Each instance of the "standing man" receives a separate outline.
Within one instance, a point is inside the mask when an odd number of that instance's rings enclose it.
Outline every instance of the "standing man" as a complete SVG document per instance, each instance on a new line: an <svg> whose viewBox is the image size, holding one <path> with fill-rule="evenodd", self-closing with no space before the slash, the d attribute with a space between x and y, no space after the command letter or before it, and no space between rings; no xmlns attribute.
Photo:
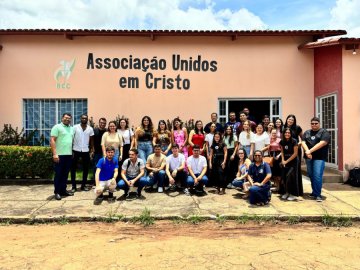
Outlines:
<svg viewBox="0 0 360 270"><path fill-rule="evenodd" d="M54 126L51 131L51 135L50 144L53 156L53 160L55 164L54 168L55 172L54 183L54 192L56 200L61 200L63 196L73 196L74 194L66 190L67 181L72 162L72 149L74 130L70 125L72 117L70 113L63 113L61 123Z"/></svg>
<svg viewBox="0 0 360 270"><path fill-rule="evenodd" d="M73 160L72 164L71 173L72 192L77 192L76 181L76 171L79 159L82 158L82 165L83 171L82 176L81 191L89 191L89 189L86 185L88 174L90 162L90 151L93 152L94 150L94 132L93 128L88 125L88 117L86 114L82 114L80 118L80 124L74 125L73 153Z"/></svg>
<svg viewBox="0 0 360 270"><path fill-rule="evenodd" d="M145 167L144 163L142 159L138 158L138 150L135 148L129 150L129 158L125 160L122 166L121 177L123 179L118 182L118 188L123 189L125 197L128 197L129 188L135 186L133 187L138 187L137 192L137 197L142 198L141 192L144 186L148 185L148 180L144 177L145 173L144 171Z"/></svg>
<svg viewBox="0 0 360 270"><path fill-rule="evenodd" d="M236 134L239 135L243 129L243 124L245 121L249 121L250 123L250 128L252 132L255 132L256 128L256 123L252 121L249 119L248 118L247 114L243 111L242 110L239 114L240 119L240 123L238 127L237 132Z"/></svg>
<svg viewBox="0 0 360 270"><path fill-rule="evenodd" d="M215 124L216 126L216 130L214 131L217 131L221 133L224 133L224 129L222 125L219 123L218 122L218 114L214 112L211 115L211 122L207 123L204 129L205 133L210 133L210 128L211 124Z"/></svg>
<svg viewBox="0 0 360 270"><path fill-rule="evenodd" d="M252 186L250 187L249 192L249 200L250 204L264 205L269 203L271 197L270 188L271 186L270 179L272 175L271 170L269 164L263 161L263 156L262 151L256 150L254 153L254 162L250 166L248 172L248 179Z"/></svg>
<svg viewBox="0 0 360 270"><path fill-rule="evenodd" d="M228 126L231 126L233 130L233 134L238 134L236 133L238 128L240 124L241 123L236 121L236 116L235 112L230 112L229 115L229 120L225 125L225 131Z"/></svg>
<svg viewBox="0 0 360 270"><path fill-rule="evenodd" d="M307 168L307 173L311 181L312 192L309 196L319 202L322 202L322 198L321 194L323 174L328 153L328 145L330 141L330 133L325 129L320 127L320 119L317 117L313 117L311 120L311 129L306 131L303 135L302 142L302 146L305 152L305 156Z"/></svg>
<svg viewBox="0 0 360 270"><path fill-rule="evenodd" d="M146 165L146 169L149 174L148 178L149 180L148 181L150 186L157 185L159 194L160 193L162 193L164 184L165 176L166 157L165 155L161 153L161 145L159 144L155 144L154 149L154 153L149 155L147 159Z"/></svg>
<svg viewBox="0 0 360 270"><path fill-rule="evenodd" d="M205 157L201 155L200 154L200 146L195 144L193 147L193 155L188 158L187 163L189 174L187 178L187 186L184 190L185 195L189 196L190 192L188 188L192 188L195 187L196 191L200 193L204 193L204 191L203 187L207 185L208 181L208 179L206 175L205 176L207 169L207 162Z"/></svg>
<svg viewBox="0 0 360 270"><path fill-rule="evenodd" d="M106 149L106 157L100 159L97 164L97 168L95 176L95 185L96 183L95 193L97 197L95 201L95 205L99 203L103 200L103 193L105 190L109 190L109 194L108 199L110 203L114 201L113 191L114 193L116 186L116 180L118 173L118 161L115 157L114 159L115 149L113 146L108 146Z"/></svg>
<svg viewBox="0 0 360 270"><path fill-rule="evenodd" d="M185 171L184 172L185 166L185 156L181 153L179 153L179 148L178 144L173 144L172 149L172 154L166 158L166 174L169 180L169 189L173 191L178 187L185 187L186 185L186 181L187 175Z"/></svg>
<svg viewBox="0 0 360 270"><path fill-rule="evenodd" d="M245 108L244 106L243 111L246 115L248 120L253 121L255 124L256 126L256 121L255 116L254 118L251 114L250 116L250 112L248 108L246 106Z"/></svg>
<svg viewBox="0 0 360 270"><path fill-rule="evenodd" d="M99 121L98 127L94 128L94 134L93 138L94 144L94 153L93 157L94 167L94 172L93 174L95 178L95 175L97 167L96 167L99 160L100 159L103 157L103 153L101 143L102 137L105 132L106 132L106 128L107 120L104 118L100 118Z"/></svg>

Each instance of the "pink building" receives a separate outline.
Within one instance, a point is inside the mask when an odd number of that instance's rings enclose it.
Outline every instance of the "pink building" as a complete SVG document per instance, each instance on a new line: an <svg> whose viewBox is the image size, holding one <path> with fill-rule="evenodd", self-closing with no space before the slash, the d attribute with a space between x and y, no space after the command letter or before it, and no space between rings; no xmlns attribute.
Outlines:
<svg viewBox="0 0 360 270"><path fill-rule="evenodd" d="M280 118L285 119L288 114L296 114L299 125L305 130L310 128L310 118L315 115L321 117L322 125L333 134L327 166L342 172L360 162L360 127L359 123L360 107L360 81L356 74L360 67L359 55L354 54L358 49L360 39L344 38L333 38L347 33L343 30L285 31L142 31L68 30L0 30L0 87L1 91L0 110L0 125L9 123L14 126L23 127L29 132L36 128L48 138L51 127L59 121L62 112L72 112L75 122L79 121L80 114L86 112L97 121L101 116L110 120L121 114L129 117L132 125L137 126L142 116L150 115L155 123L161 119L172 119L178 115L184 120L192 118L210 122L210 112L218 112L221 122L226 122L230 111L240 112L246 105L257 119L266 113L273 119ZM320 39L330 37L325 41Z"/></svg>

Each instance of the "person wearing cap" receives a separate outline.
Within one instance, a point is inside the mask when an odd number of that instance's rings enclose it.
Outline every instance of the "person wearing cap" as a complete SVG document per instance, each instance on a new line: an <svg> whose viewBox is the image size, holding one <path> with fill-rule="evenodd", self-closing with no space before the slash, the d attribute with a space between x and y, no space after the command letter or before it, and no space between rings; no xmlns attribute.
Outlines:
<svg viewBox="0 0 360 270"><path fill-rule="evenodd" d="M178 144L173 144L172 147L172 154L166 158L166 174L169 181L169 189L172 190L176 190L177 187L184 187L186 186L186 182L187 174L184 169L185 169L185 156L181 153L179 153L179 148Z"/></svg>
<svg viewBox="0 0 360 270"><path fill-rule="evenodd" d="M200 146L196 144L193 147L193 155L188 158L187 163L189 174L187 178L187 186L184 190L185 195L190 195L189 187L191 189L195 188L196 192L199 193L204 193L204 186L206 186L208 182L208 179L206 175L207 167L207 162L205 157L201 155L200 154Z"/></svg>
<svg viewBox="0 0 360 270"><path fill-rule="evenodd" d="M322 200L321 191L322 188L323 174L325 167L325 162L327 158L330 139L330 133L325 129L320 127L320 119L317 117L313 117L311 120L311 129L306 131L303 135L302 142L302 146L305 152L305 156L307 168L307 173L311 181L312 192L309 196L319 202L323 201Z"/></svg>

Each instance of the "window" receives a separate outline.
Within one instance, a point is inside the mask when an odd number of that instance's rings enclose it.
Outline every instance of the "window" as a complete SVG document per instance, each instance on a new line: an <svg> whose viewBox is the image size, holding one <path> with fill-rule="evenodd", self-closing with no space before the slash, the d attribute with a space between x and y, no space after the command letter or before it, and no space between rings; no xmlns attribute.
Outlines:
<svg viewBox="0 0 360 270"><path fill-rule="evenodd" d="M27 136L33 133L33 135L29 143L31 145L39 145L39 144L47 146L50 144L50 133L53 126L61 121L62 114L67 112L72 114L72 125L74 120L80 119L81 114L88 112L87 103L87 99L23 99L23 122L24 130ZM37 128L37 132L32 132Z"/></svg>

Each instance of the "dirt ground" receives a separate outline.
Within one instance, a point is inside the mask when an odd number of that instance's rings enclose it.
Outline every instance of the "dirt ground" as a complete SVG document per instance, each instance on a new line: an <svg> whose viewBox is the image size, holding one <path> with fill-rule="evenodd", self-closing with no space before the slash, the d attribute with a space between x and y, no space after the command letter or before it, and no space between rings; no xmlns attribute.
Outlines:
<svg viewBox="0 0 360 270"><path fill-rule="evenodd" d="M240 224L234 221L227 221L222 224L213 221L209 221L195 225L187 223L177 223L170 221L156 221L155 225L147 227L135 224L122 222L112 223L74 223L63 225L55 224L31 225L12 225L0 227L0 269L188 269L345 269L360 269L360 223L348 228L327 228L319 224L303 224L289 225L285 223L275 224L270 222L262 223L251 222L244 224Z"/></svg>

